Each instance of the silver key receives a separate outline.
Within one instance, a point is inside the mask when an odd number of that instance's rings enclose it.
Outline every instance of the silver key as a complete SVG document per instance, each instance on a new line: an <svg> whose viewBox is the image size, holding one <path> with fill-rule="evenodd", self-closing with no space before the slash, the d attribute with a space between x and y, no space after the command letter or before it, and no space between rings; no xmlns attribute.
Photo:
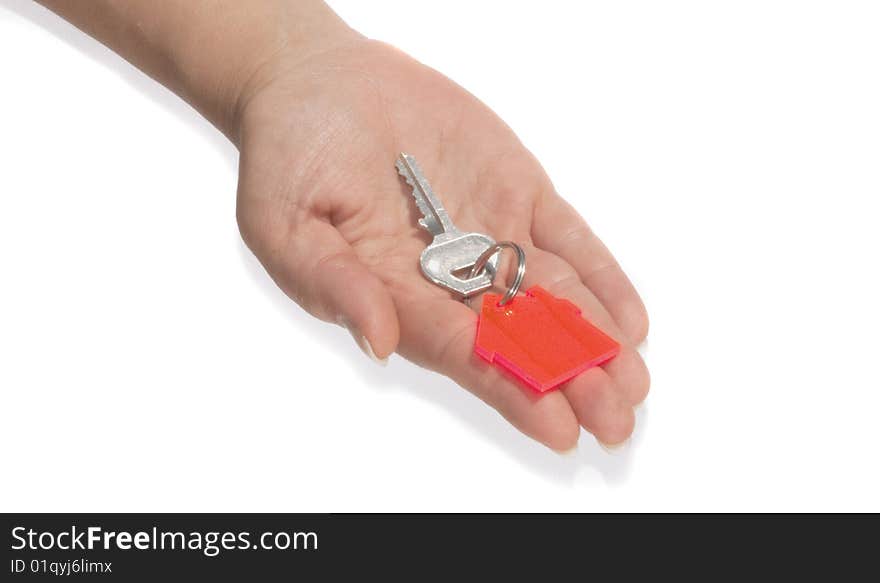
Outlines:
<svg viewBox="0 0 880 583"><path fill-rule="evenodd" d="M488 262L484 271L473 278L465 279L458 277L455 273L463 273L467 278L467 271L471 268L482 253L496 243L490 236L478 233L463 233L457 229L437 196L433 192L415 158L402 152L396 163L398 171L413 189L412 194L423 216L418 223L434 236L433 242L421 253L420 263L423 274L431 281L466 298L491 287L500 255L496 253Z"/></svg>

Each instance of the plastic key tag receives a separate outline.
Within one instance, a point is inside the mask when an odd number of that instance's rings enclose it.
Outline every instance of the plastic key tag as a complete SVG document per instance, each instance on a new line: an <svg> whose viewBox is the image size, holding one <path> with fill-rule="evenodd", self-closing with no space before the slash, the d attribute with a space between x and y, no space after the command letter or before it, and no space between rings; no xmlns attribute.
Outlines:
<svg viewBox="0 0 880 583"><path fill-rule="evenodd" d="M608 361L619 353L620 345L614 340L581 316L581 311L568 300L557 298L537 285L504 305L499 305L500 294L485 294L479 316L475 347L475 352L488 361L507 370L535 390L545 392L555 388L588 369Z"/></svg>

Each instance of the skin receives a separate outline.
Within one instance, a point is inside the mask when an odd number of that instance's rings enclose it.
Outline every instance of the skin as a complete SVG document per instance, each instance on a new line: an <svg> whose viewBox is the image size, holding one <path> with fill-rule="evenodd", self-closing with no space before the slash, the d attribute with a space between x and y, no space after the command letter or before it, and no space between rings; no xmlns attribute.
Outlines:
<svg viewBox="0 0 880 583"><path fill-rule="evenodd" d="M391 47L353 32L321 2L249 2L245 12L233 2L167 0L157 10L156 3L132 1L121 6L109 0L98 3L45 3L177 92L223 131L241 149L237 217L244 240L282 290L315 317L346 326L363 350L380 361L395 352L422 366L445 374L492 406L522 432L558 451L574 448L583 426L604 444L618 444L630 437L634 422L633 407L645 398L649 385L648 371L634 347L646 337L649 322L642 302L615 259L578 214L555 191L544 171L507 125L475 97L440 74ZM521 243L528 257L525 287L536 284L579 305L585 316L623 344L620 355L605 365L583 373L557 391L538 396L473 353L478 297L470 308L424 278L418 268L418 256L431 239L416 223L418 215L408 188L392 166L401 150L415 155L459 228ZM506 281L508 266L504 261L497 282Z"/></svg>

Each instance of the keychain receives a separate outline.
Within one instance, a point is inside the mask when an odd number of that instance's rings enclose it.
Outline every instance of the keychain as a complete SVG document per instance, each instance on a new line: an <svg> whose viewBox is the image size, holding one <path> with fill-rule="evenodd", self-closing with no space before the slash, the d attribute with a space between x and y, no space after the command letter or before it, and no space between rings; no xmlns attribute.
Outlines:
<svg viewBox="0 0 880 583"><path fill-rule="evenodd" d="M420 259L421 270L430 281L457 294L465 300L491 287L497 270L500 253L506 247L516 252L517 268L513 282L503 295L488 293L484 294L478 320L474 350L482 358L508 371L530 387L542 393L556 388L589 368L602 364L618 354L620 347L618 343L581 316L581 311L570 301L555 297L539 286L534 286L517 296L525 275L525 253L519 245L510 241L496 242L488 235L477 233L463 233L457 229L412 156L402 153L396 164L398 171L413 189L412 194L422 215L418 223L435 237L432 242L422 253ZM469 268L467 279L456 276Z"/></svg>
<svg viewBox="0 0 880 583"><path fill-rule="evenodd" d="M497 243L486 250L475 263L471 271L472 275L480 273L491 256L508 246L516 252L517 270L512 284L503 295L487 293L483 296L477 327L475 352L488 361L507 370L532 388L544 392L555 388L588 369L606 362L618 354L619 344L581 316L581 310L568 300L557 298L539 286L533 286L520 296L516 296L525 275L525 253L517 243L507 241Z"/></svg>

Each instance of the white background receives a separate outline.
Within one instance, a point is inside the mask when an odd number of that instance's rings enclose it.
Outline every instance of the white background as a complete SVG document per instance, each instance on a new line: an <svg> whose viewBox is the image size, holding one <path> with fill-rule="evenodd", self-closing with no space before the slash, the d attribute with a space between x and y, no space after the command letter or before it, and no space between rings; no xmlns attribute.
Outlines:
<svg viewBox="0 0 880 583"><path fill-rule="evenodd" d="M617 255L642 292L652 317L651 335L643 350L654 379L630 448L611 456L584 433L578 451L562 457L520 435L491 410L448 380L395 357L384 370L365 359L344 330L314 321L279 292L240 241L234 219L237 153L216 131L176 98L93 41L27 1L1 0L0 19L0 511L825 510L880 510L880 374L878 370L880 212L880 10L876 2L754 1L722 2L488 2L337 1L332 4L363 33L394 43L463 84L499 112L545 164L558 189L573 201Z"/></svg>

